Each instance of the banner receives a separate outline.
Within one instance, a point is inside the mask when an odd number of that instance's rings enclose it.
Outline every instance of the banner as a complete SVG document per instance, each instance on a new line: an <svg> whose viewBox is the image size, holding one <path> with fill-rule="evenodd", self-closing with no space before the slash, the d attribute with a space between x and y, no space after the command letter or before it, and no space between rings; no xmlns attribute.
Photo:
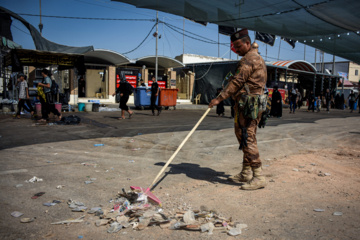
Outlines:
<svg viewBox="0 0 360 240"><path fill-rule="evenodd" d="M234 27L222 26L219 25L218 28L219 33L225 35L230 36L237 31L237 28Z"/></svg>
<svg viewBox="0 0 360 240"><path fill-rule="evenodd" d="M256 35L255 39L265 43L271 46L273 46L275 42L275 35L265 33L257 32L256 31Z"/></svg>

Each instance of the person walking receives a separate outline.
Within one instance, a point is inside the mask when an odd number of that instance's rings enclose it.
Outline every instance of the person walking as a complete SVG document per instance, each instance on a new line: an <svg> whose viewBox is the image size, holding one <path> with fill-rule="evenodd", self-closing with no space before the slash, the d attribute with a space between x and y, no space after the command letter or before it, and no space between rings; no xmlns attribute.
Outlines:
<svg viewBox="0 0 360 240"><path fill-rule="evenodd" d="M274 86L272 95L271 104L270 116L271 116L279 118L283 117L282 116L282 98L281 94L278 90L278 86Z"/></svg>
<svg viewBox="0 0 360 240"><path fill-rule="evenodd" d="M331 97L330 90L328 89L326 89L325 96L325 101L328 114L329 113L331 101Z"/></svg>
<svg viewBox="0 0 360 240"><path fill-rule="evenodd" d="M38 87L42 88L43 93L43 97L40 96L42 118L37 121L44 123L49 120L48 114L52 112L54 115L58 116L59 121L62 117L61 113L56 109L54 104L53 103L53 99L51 91L51 86L52 82L49 76L49 71L46 69L42 69L41 73L43 77L43 78L42 82L38 83Z"/></svg>
<svg viewBox="0 0 360 240"><path fill-rule="evenodd" d="M86 83L84 79L85 78L81 76L79 80L78 87L79 91L78 93L78 97L84 97L87 95L85 94L86 88Z"/></svg>
<svg viewBox="0 0 360 240"><path fill-rule="evenodd" d="M162 110L162 107L159 107L156 103L157 98L159 94L160 90L159 86L156 80L155 76L152 77L151 93L151 105L152 115L155 116L155 108L158 112L157 115L159 116Z"/></svg>
<svg viewBox="0 0 360 240"><path fill-rule="evenodd" d="M134 112L130 110L127 104L129 97L132 93L133 92L132 87L130 83L125 80L127 79L122 79L120 83L120 85L112 95L114 97L118 92L120 95L120 102L119 107L121 110L121 117L117 119L121 120L124 119L125 119L125 111L129 113L129 119L131 119Z"/></svg>
<svg viewBox="0 0 360 240"><path fill-rule="evenodd" d="M296 106L296 102L297 96L295 88L294 90L293 88L289 95L290 108L290 112L288 113L294 113L295 115Z"/></svg>
<svg viewBox="0 0 360 240"><path fill-rule="evenodd" d="M311 90L309 95L308 96L308 105L309 103L308 109L308 113L311 109L313 113L315 110L315 96L312 90Z"/></svg>
<svg viewBox="0 0 360 240"><path fill-rule="evenodd" d="M243 29L231 35L231 41L237 54L243 58L238 63L235 75L230 78L229 83L220 94L217 98L211 100L209 107L210 109L231 96L235 101L235 134L240 145L239 149L243 150L243 166L242 171L238 174L227 179L235 182L247 182L240 188L244 190L253 190L263 188L267 185L265 178L262 173L262 164L259 156L259 152L257 147L256 132L262 113L250 103L257 101L260 95L263 95L267 79L267 69L264 61L255 48L252 48L250 39L247 29ZM248 99L250 104L246 104L243 100Z"/></svg>
<svg viewBox="0 0 360 240"><path fill-rule="evenodd" d="M353 112L355 103L356 102L356 98L354 93L352 89L351 92L348 97L349 102L350 112L351 113Z"/></svg>
<svg viewBox="0 0 360 240"><path fill-rule="evenodd" d="M23 108L27 111L31 113L31 117L33 118L34 114L34 110L31 104L29 95L28 86L25 75L21 73L21 74L18 75L19 78L17 84L19 87L19 96L18 109L17 113L15 117L19 119L21 110Z"/></svg>

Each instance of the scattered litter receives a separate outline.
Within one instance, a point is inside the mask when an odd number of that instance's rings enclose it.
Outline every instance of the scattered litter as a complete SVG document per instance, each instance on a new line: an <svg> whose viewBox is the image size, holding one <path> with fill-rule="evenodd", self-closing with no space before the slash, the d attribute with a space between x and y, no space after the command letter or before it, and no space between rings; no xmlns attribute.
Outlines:
<svg viewBox="0 0 360 240"><path fill-rule="evenodd" d="M336 216L342 216L344 214L341 212L334 212L333 215Z"/></svg>
<svg viewBox="0 0 360 240"><path fill-rule="evenodd" d="M305 168L305 166L299 166L299 168Z"/></svg>
<svg viewBox="0 0 360 240"><path fill-rule="evenodd" d="M23 223L29 223L34 221L36 219L32 218L21 218L20 222Z"/></svg>
<svg viewBox="0 0 360 240"><path fill-rule="evenodd" d="M137 151L141 149L142 148L136 148L132 149L132 151Z"/></svg>
<svg viewBox="0 0 360 240"><path fill-rule="evenodd" d="M324 212L326 210L324 209L314 209L315 212Z"/></svg>
<svg viewBox="0 0 360 240"><path fill-rule="evenodd" d="M332 175L329 173L324 173L321 171L319 171L318 176L323 177Z"/></svg>
<svg viewBox="0 0 360 240"><path fill-rule="evenodd" d="M85 184L89 184L93 183L93 181L85 181Z"/></svg>
<svg viewBox="0 0 360 240"><path fill-rule="evenodd" d="M129 163L134 163L136 161L132 160L129 160Z"/></svg>
<svg viewBox="0 0 360 240"><path fill-rule="evenodd" d="M201 225L201 232L208 232L208 234L212 234L215 227L213 223L211 222Z"/></svg>
<svg viewBox="0 0 360 240"><path fill-rule="evenodd" d="M191 224L195 222L195 215L193 211L189 210L184 214L183 219L186 224Z"/></svg>
<svg viewBox="0 0 360 240"><path fill-rule="evenodd" d="M96 178L90 178L91 181L96 181Z"/></svg>
<svg viewBox="0 0 360 240"><path fill-rule="evenodd" d="M61 189L66 186L64 185L59 185L55 188L57 189Z"/></svg>
<svg viewBox="0 0 360 240"><path fill-rule="evenodd" d="M315 163L311 163L312 166L316 166L316 164Z"/></svg>
<svg viewBox="0 0 360 240"><path fill-rule="evenodd" d="M104 144L94 144L95 147L104 146Z"/></svg>
<svg viewBox="0 0 360 240"><path fill-rule="evenodd" d="M242 233L242 229L247 228L247 225L245 224L237 224L235 228L230 229L230 231L228 231L228 234L232 236L236 236L241 234Z"/></svg>
<svg viewBox="0 0 360 240"><path fill-rule="evenodd" d="M110 228L106 231L109 233L115 233L120 231L123 227L120 223L116 222L114 222L110 224Z"/></svg>
<svg viewBox="0 0 360 240"><path fill-rule="evenodd" d="M54 153L54 155L57 155L59 153Z"/></svg>
<svg viewBox="0 0 360 240"><path fill-rule="evenodd" d="M12 216L17 218L18 217L22 216L23 214L23 213L16 211L15 211L11 213Z"/></svg>
<svg viewBox="0 0 360 240"><path fill-rule="evenodd" d="M99 112L109 112L118 111L122 111L118 108L114 108L104 107L99 107Z"/></svg>
<svg viewBox="0 0 360 240"><path fill-rule="evenodd" d="M271 165L263 165L263 167L269 167Z"/></svg>
<svg viewBox="0 0 360 240"><path fill-rule="evenodd" d="M212 155L214 153L212 152L207 152L208 155Z"/></svg>
<svg viewBox="0 0 360 240"><path fill-rule="evenodd" d="M83 239L83 237L84 236L80 235L79 234L78 239Z"/></svg>
<svg viewBox="0 0 360 240"><path fill-rule="evenodd" d="M134 139L130 139L129 142L129 143L133 143L134 141Z"/></svg>
<svg viewBox="0 0 360 240"><path fill-rule="evenodd" d="M74 223L78 223L83 222L83 218L86 216L84 215L76 219L70 219L58 222L51 223L52 225L67 224Z"/></svg>
<svg viewBox="0 0 360 240"><path fill-rule="evenodd" d="M45 192L40 192L35 194L30 198L32 199L36 199L41 196L45 194Z"/></svg>
<svg viewBox="0 0 360 240"><path fill-rule="evenodd" d="M300 171L296 168L295 168L292 170L298 172Z"/></svg>
<svg viewBox="0 0 360 240"><path fill-rule="evenodd" d="M35 176L34 177L30 179L25 181L26 182L31 183L43 181L44 180Z"/></svg>
<svg viewBox="0 0 360 240"><path fill-rule="evenodd" d="M138 135L142 135L142 133L138 133Z"/></svg>
<svg viewBox="0 0 360 240"><path fill-rule="evenodd" d="M107 225L109 221L108 219L100 219L96 221L95 224L97 227L105 225Z"/></svg>
<svg viewBox="0 0 360 240"><path fill-rule="evenodd" d="M47 161L47 163L53 163L53 161Z"/></svg>
<svg viewBox="0 0 360 240"><path fill-rule="evenodd" d="M23 184L18 184L14 186L17 188L22 187L23 187Z"/></svg>
<svg viewBox="0 0 360 240"><path fill-rule="evenodd" d="M50 202L46 203L43 203L44 206L46 206L50 207L55 205L58 204L53 202L49 203Z"/></svg>
<svg viewBox="0 0 360 240"><path fill-rule="evenodd" d="M99 218L95 222L96 227L107 226L107 233L117 233L124 229L143 230L150 226L158 226L162 229L183 230L207 232L211 235L215 230L228 231L233 229L230 234L237 235L241 233L241 229L248 226L245 224L234 224L231 218L228 219L221 216L213 210L209 210L205 207L201 205L200 210L191 210L185 211L179 210L174 213L171 212L167 213L163 209L159 207L159 202L152 201L151 193L144 193L145 189L138 187L131 187L132 190L126 192L123 188L114 199L110 199L107 204L112 206L105 207L101 206L91 208L87 213ZM71 200L67 202L72 211L79 210L84 211L86 208L84 203ZM68 224L76 222L82 222L85 215L78 219L71 219L51 224ZM122 234L127 234L127 232L122 232Z"/></svg>

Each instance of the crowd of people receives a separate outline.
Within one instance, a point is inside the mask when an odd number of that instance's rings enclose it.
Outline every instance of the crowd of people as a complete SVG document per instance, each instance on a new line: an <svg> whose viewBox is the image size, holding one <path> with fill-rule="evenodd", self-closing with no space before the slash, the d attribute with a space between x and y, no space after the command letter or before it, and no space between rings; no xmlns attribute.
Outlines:
<svg viewBox="0 0 360 240"><path fill-rule="evenodd" d="M344 94L340 94L339 92L335 92L331 93L329 89L326 89L325 93L321 93L320 95L316 96L312 90L308 90L307 96L303 97L298 89L292 89L288 91L288 95L286 99L283 99L283 97L279 91L278 86L274 86L271 98L271 107L270 116L273 117L281 118L282 114L283 102L289 103L289 113L295 114L295 110L303 106L303 101L306 101L307 105L307 112L320 112L322 108L326 108L326 110L329 114L330 109L339 109L343 110L348 107L351 113L355 110L357 100L360 104L360 100L359 95L357 97L352 89L347 99L345 99ZM360 107L359 112L360 114Z"/></svg>

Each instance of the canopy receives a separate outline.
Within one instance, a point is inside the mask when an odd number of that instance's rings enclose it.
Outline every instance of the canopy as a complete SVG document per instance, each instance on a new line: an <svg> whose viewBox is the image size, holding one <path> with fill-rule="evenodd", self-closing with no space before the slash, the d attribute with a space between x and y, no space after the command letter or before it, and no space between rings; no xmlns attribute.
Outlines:
<svg viewBox="0 0 360 240"><path fill-rule="evenodd" d="M111 0L131 4L137 7L157 10L185 17L197 21L204 21L213 23L224 26L229 26L245 28L255 31L272 34L295 40L328 53L345 58L360 64L360 38L359 34L360 26L360 17L359 13L360 7L360 0L298 0L282 1L278 0L234 1L208 0Z"/></svg>
<svg viewBox="0 0 360 240"><path fill-rule="evenodd" d="M86 63L99 64L113 65L117 66L132 63L135 61L132 61L125 56L114 51L107 50L103 49L95 49L94 51L88 52L84 54L85 56L85 61Z"/></svg>
<svg viewBox="0 0 360 240"><path fill-rule="evenodd" d="M158 66L162 68L175 68L184 67L185 65L179 61L175 59L168 57L162 56L158 56ZM145 57L144 57L136 59L136 64L139 65L144 65L149 68L150 67L155 67L156 60L156 56L147 56Z"/></svg>
<svg viewBox="0 0 360 240"><path fill-rule="evenodd" d="M266 65L270 65L268 64L279 67L284 67L288 69L298 70L308 72L316 73L316 69L313 65L306 61L298 60L295 60L291 61L281 61L271 62Z"/></svg>
<svg viewBox="0 0 360 240"><path fill-rule="evenodd" d="M12 17L18 20L29 30L34 42L36 49L37 50L50 52L67 53L81 54L93 50L93 46L81 47L75 47L58 44L50 41L41 36L41 35L34 26L33 26L24 19L11 11L0 6L0 13L2 17L6 17L8 18ZM2 25L0 29L10 29L11 21L5 21L1 22ZM7 30L6 32L7 38L12 39L12 35Z"/></svg>

